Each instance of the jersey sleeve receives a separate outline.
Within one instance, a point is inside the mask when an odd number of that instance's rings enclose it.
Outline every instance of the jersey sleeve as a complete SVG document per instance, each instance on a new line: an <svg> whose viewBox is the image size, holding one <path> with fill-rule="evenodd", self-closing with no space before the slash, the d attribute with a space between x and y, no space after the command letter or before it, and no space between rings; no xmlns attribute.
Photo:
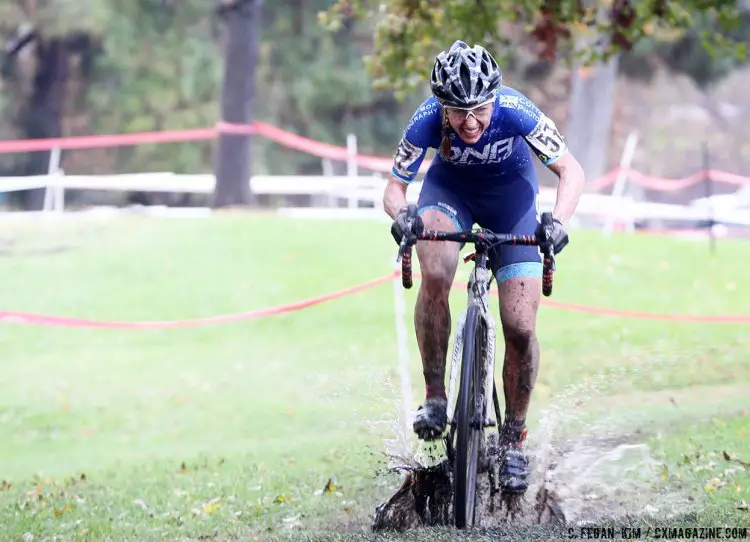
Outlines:
<svg viewBox="0 0 750 542"><path fill-rule="evenodd" d="M507 89L505 93L499 98L499 106L512 112L511 116L514 120L519 133L525 140L532 150L545 166L549 166L567 153L568 148L563 137L557 128L553 120L548 117L529 99L518 91Z"/></svg>
<svg viewBox="0 0 750 542"><path fill-rule="evenodd" d="M423 103L412 116L404 132L394 155L394 161L391 174L405 183L411 182L417 175L428 148L437 148L441 138L441 118L439 106L433 97Z"/></svg>

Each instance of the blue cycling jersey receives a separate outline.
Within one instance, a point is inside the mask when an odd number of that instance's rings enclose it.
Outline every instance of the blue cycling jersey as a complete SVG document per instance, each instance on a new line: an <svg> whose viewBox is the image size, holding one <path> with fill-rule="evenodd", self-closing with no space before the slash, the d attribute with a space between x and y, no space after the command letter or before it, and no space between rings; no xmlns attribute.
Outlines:
<svg viewBox="0 0 750 542"><path fill-rule="evenodd" d="M550 165L566 153L568 149L554 122L550 119L529 99L520 92L510 87L504 87L496 94L491 120L477 144L467 145L451 130L451 156L446 160L438 153L429 168L427 176L437 181L474 183L479 182L485 186L512 183L520 177L527 179L536 184L530 148L545 165ZM442 107L433 96L422 103L412 117L405 130L394 157L392 173L396 178L408 183L415 178L428 148L439 148L443 135Z"/></svg>

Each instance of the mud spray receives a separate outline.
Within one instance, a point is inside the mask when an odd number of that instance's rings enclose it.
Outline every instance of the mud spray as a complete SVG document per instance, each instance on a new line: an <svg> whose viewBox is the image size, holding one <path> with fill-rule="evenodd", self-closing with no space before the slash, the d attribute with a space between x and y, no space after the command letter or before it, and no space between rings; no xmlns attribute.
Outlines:
<svg viewBox="0 0 750 542"><path fill-rule="evenodd" d="M531 425L527 444L532 470L529 488L513 516L489 500L489 485L486 474L482 475L478 510L479 526L490 527L510 522L514 524L561 524L576 525L645 514L671 516L690 511L690 503L684 496L659 492L658 486L660 463L656 461L647 445L639 441L639 435L618 430L612 419L586 417L586 403L601 401L623 376L625 369L615 374L600 376L562 391L542 411L538 422ZM392 421L393 438L383 441L389 471L401 473L401 484L391 497L376 508L373 524L375 530L405 530L435 524L452 523L450 477L446 467L444 443L419 443L411 430L411 415L399 400L396 419Z"/></svg>

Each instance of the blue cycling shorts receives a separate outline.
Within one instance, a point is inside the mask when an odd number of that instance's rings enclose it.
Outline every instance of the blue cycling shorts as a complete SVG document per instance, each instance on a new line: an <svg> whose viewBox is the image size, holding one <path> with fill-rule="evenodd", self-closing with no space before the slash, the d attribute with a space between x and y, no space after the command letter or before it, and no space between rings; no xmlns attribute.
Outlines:
<svg viewBox="0 0 750 542"><path fill-rule="evenodd" d="M476 224L495 233L534 235L538 222L537 192L535 186L522 176L515 181L497 186L489 186L484 183L466 183L449 182L429 176L429 171L423 184L418 201L420 215L428 210L438 210L450 218L458 230L469 230ZM498 282L503 282L513 278L542 278L542 261L538 248L534 246L499 246L492 249L489 254L491 268Z"/></svg>

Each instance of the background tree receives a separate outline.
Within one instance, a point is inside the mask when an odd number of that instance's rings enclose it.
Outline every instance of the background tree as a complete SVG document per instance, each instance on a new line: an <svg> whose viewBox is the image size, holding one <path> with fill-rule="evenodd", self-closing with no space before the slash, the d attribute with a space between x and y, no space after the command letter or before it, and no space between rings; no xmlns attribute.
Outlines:
<svg viewBox="0 0 750 542"><path fill-rule="evenodd" d="M730 47L735 54L746 55L746 46L727 37L727 32L736 28L741 18L742 5L735 0L498 0L480 0L473 2L462 0L334 0L330 7L319 14L320 22L329 29L336 30L353 19L368 18L376 21L374 27L375 53L365 60L378 86L393 89L400 95L423 84L431 66L429 59L456 39L485 44L498 51L506 51L524 43L534 43L540 58L551 60L562 58L571 63L577 58L588 64L607 59L620 52L631 50L635 44L658 32L673 30L685 31L695 27L697 18L706 17L713 21L719 33L705 33L701 38L704 45ZM596 46L576 48L580 40L595 36Z"/></svg>
<svg viewBox="0 0 750 542"><path fill-rule="evenodd" d="M226 39L224 59L224 72L222 90L221 119L229 123L249 125L252 121L255 90L255 80L258 50L261 0L220 0L218 7L219 14L226 22ZM220 133L214 169L216 181L213 200L214 206L243 205L249 204L251 200L249 181L252 173L250 135Z"/></svg>
<svg viewBox="0 0 750 542"><path fill-rule="evenodd" d="M621 72L630 77L647 81L651 80L657 66L666 66L671 72L687 75L704 94L704 107L721 125L723 121L711 98L711 90L734 70L746 64L748 59L746 55L716 54L714 50L706 47L707 40L713 40L725 49L738 48L743 52L750 42L750 4L742 3L736 17L723 22L716 13L709 12L699 13L694 16L692 25L678 33L656 34L648 36L635 45L622 59Z"/></svg>
<svg viewBox="0 0 750 542"><path fill-rule="evenodd" d="M460 0L337 0L320 15L321 24L334 31L353 19L368 18L376 21L374 29L375 53L365 60L378 88L393 89L397 96L404 96L427 81L434 56L457 39L473 43L481 43L497 53L499 61L505 65L518 48L531 47L540 59L552 62L560 59L573 67L570 88L570 101L565 132L569 145L579 158L589 178L596 178L606 171L615 82L620 54L655 35L669 32L681 34L695 32L697 22L710 20L714 32L703 32L690 43L700 43L702 49L717 45L736 54L730 58L746 54L746 44L726 36L728 30L735 29L742 16L742 8L733 0L693 0L680 2L667 0L524 0L479 0L475 2ZM719 65L709 60L708 65Z"/></svg>
<svg viewBox="0 0 750 542"><path fill-rule="evenodd" d="M46 1L27 2L34 9L26 10L21 0L0 0L0 34L11 44L28 27L47 40L82 35L92 43L86 54L67 49L68 80L53 84L66 97L59 112L60 130L40 133L38 127L24 124L20 111L46 100L33 100L36 86L56 80L41 76L58 64L36 61L34 43L28 43L12 54L4 54L5 74L0 83L0 138L19 138L200 128L213 126L220 114L225 42L229 28L213 4L200 0L94 0L86 3ZM401 104L390 92L374 90L360 59L373 51L370 21L356 21L331 34L317 24L316 13L330 5L329 0L283 0L263 4L253 110L256 118L320 141L343 145L349 132L358 134L360 152L391 154L396 136L408 111L422 96L411 96ZM63 165L67 173L103 174L111 172L172 171L179 173L210 173L214 162L214 142L208 141L72 151L63 152ZM321 160L256 136L251 143L253 174L321 174ZM0 172L8 176L46 172L49 153L35 153L36 169L29 169L30 155L0 155ZM131 194L130 201L176 203L183 199L155 194ZM41 108L34 117L46 124L56 117ZM252 76L246 65L232 74ZM112 198L88 192L79 196ZM78 195L74 192L66 200L74 204ZM228 160L218 161L237 172Z"/></svg>
<svg viewBox="0 0 750 542"><path fill-rule="evenodd" d="M8 132L11 137L29 138L67 136L82 133L111 133L205 126L216 120L216 88L221 65L215 61L218 49L211 38L214 31L204 1L188 0L179 4L179 9L169 0L122 0L78 2L5 1L2 5L1 29L8 38L4 58L4 112L14 119ZM210 144L197 148L192 144L150 145L63 153L66 170L75 172L78 166L87 173L104 173L110 171L142 171L148 164L155 170L190 171L210 158ZM46 174L49 152L38 152L23 156L3 155L0 160L10 174ZM42 201L38 197L25 207L38 208Z"/></svg>
<svg viewBox="0 0 750 542"><path fill-rule="evenodd" d="M264 42L258 76L262 97L257 104L258 115L289 131L317 140L344 145L348 133L357 133L359 152L391 155L397 142L395 138L411 108L423 97L413 92L401 104L391 92L374 89L361 58L373 52L372 25L369 20L353 21L341 25L336 32L328 32L318 24L316 14L330 5L330 0L291 0L269 4L263 25L269 38ZM319 158L283 148L276 144L259 140L257 171L290 174L321 174L321 162Z"/></svg>
<svg viewBox="0 0 750 542"><path fill-rule="evenodd" d="M90 77L93 58L99 45L86 31L73 30L60 33L56 21L47 19L37 3L32 1L13 2L0 4L0 19L3 27L14 29L6 41L3 52L1 72L4 80L8 82L4 111L9 114L18 135L27 138L46 138L62 136L65 112L77 83ZM33 152L20 159L16 157L12 165L23 175L42 175L47 173L49 161L49 152ZM43 190L31 190L15 194L25 209L41 209L43 202ZM63 19L76 13L61 13ZM42 21L46 24L49 32L41 27ZM77 64L70 61L74 57L78 59Z"/></svg>

